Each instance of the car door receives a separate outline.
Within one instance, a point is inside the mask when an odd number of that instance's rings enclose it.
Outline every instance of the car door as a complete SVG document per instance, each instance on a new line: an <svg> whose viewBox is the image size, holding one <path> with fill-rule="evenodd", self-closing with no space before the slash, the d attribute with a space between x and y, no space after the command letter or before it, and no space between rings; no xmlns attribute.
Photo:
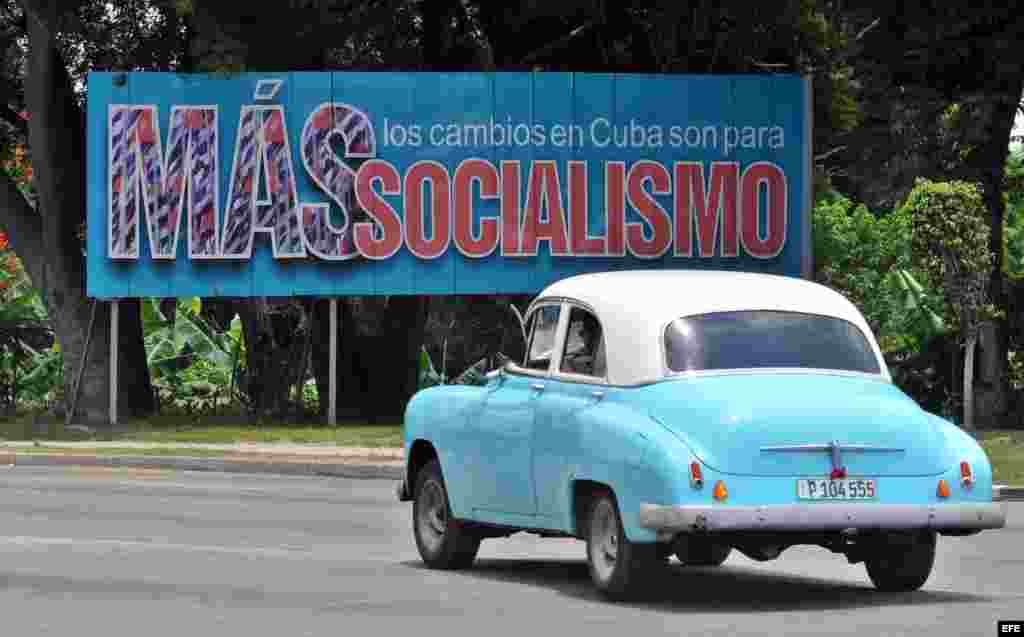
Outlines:
<svg viewBox="0 0 1024 637"><path fill-rule="evenodd" d="M546 303L533 308L527 318L529 342L521 369L504 373L494 387L484 398L475 422L475 437L478 441L478 454L474 475L473 496L474 508L486 512L526 515L535 515L537 510L532 467L532 448L537 400L546 388L552 363L556 358L556 339L562 316L561 303Z"/></svg>
<svg viewBox="0 0 1024 637"><path fill-rule="evenodd" d="M562 520L570 504L567 496L571 470L569 460L580 456L582 435L589 410L598 408L607 388L607 371L603 330L593 310L571 302L565 306L566 328L560 333L559 360L536 403L533 452L533 472L538 504L538 515L555 520Z"/></svg>

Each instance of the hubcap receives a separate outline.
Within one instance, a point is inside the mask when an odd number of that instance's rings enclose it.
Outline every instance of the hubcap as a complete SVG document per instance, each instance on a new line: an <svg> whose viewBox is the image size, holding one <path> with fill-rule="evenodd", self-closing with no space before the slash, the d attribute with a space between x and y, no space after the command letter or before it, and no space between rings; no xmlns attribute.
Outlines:
<svg viewBox="0 0 1024 637"><path fill-rule="evenodd" d="M419 497L417 523L420 538L430 552L436 552L442 543L447 529L447 511L442 487L434 479L425 483Z"/></svg>
<svg viewBox="0 0 1024 637"><path fill-rule="evenodd" d="M618 524L614 510L606 501L602 501L595 510L592 522L591 535L592 548L591 553L591 558L594 569L599 578L603 581L610 579L618 560L619 546L619 531Z"/></svg>

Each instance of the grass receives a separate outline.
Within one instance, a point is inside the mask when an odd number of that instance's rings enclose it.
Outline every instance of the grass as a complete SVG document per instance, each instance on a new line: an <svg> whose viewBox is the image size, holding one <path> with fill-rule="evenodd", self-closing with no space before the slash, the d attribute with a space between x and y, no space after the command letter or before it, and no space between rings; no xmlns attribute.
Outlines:
<svg viewBox="0 0 1024 637"><path fill-rule="evenodd" d="M354 425L332 428L328 427L290 426L285 425L259 428L232 426L199 427L168 430L156 429L129 434L120 439L164 443L209 443L242 442L273 443L281 442L334 444L340 446L363 447L401 447L402 441L400 426Z"/></svg>
<svg viewBox="0 0 1024 637"><path fill-rule="evenodd" d="M1016 486L1024 484L1024 431L990 431L983 433L981 443L993 464L994 482Z"/></svg>
<svg viewBox="0 0 1024 637"><path fill-rule="evenodd" d="M324 444L351 447L385 448L402 446L402 430L399 424L369 424L357 422L331 427L306 423L277 423L261 425L245 423L239 418L222 418L201 423L191 422L186 418L171 416L159 416L128 421L114 431L97 430L88 432L73 428L65 430L63 423L51 418L46 420L23 417L0 419L0 440L71 441L101 441L105 442L132 441L169 444L180 443L200 443L227 444L240 442L269 443Z"/></svg>

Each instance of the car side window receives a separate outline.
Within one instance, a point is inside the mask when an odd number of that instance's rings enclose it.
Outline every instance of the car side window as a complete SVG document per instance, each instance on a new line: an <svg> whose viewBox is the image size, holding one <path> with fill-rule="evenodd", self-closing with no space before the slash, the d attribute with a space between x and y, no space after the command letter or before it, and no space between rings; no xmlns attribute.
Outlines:
<svg viewBox="0 0 1024 637"><path fill-rule="evenodd" d="M526 362L526 368L541 371L548 371L555 343L555 337L561 309L559 305L541 306L530 320L532 332Z"/></svg>
<svg viewBox="0 0 1024 637"><path fill-rule="evenodd" d="M604 377L606 372L604 339L600 324L594 315L581 308L572 308L569 317L569 322L565 345L561 363L559 368L561 372L598 377Z"/></svg>

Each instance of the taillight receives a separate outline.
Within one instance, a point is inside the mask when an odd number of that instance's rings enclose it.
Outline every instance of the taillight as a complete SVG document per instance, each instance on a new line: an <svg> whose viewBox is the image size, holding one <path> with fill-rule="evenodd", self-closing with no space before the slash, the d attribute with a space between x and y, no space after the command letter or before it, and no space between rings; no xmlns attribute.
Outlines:
<svg viewBox="0 0 1024 637"><path fill-rule="evenodd" d="M973 477L970 465L967 461L961 461L960 466L961 484L965 487L970 487L973 482Z"/></svg>
<svg viewBox="0 0 1024 637"><path fill-rule="evenodd" d="M713 496L716 500L723 501L728 497L728 492L726 486L722 480L717 481L713 490Z"/></svg>
<svg viewBox="0 0 1024 637"><path fill-rule="evenodd" d="M943 479L940 479L938 483L937 492L938 497L946 498L950 496L950 489L947 482Z"/></svg>
<svg viewBox="0 0 1024 637"><path fill-rule="evenodd" d="M703 484L702 473L699 462L693 461L690 466L691 482L691 486L696 489L702 488Z"/></svg>

